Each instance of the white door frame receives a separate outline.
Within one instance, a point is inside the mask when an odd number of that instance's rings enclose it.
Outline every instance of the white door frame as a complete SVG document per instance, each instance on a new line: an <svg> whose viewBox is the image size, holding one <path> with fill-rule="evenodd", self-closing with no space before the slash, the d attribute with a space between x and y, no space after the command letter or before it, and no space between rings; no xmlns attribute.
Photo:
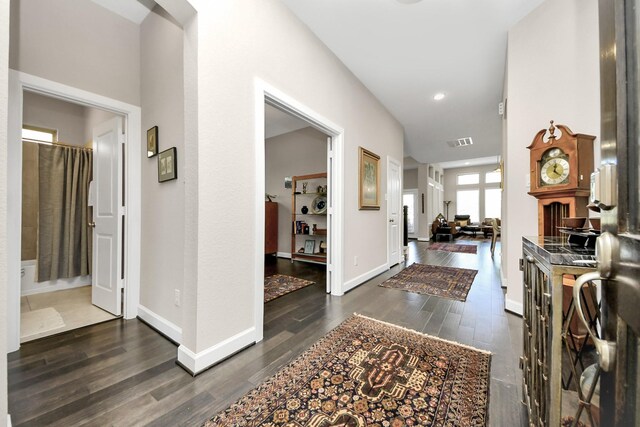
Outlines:
<svg viewBox="0 0 640 427"><path fill-rule="evenodd" d="M419 213L418 196L419 192L418 189L402 189L403 196L406 194L411 194L414 198L414 233L409 233L408 236L410 238L417 238L419 233L418 234L419 228L419 217L418 219Z"/></svg>
<svg viewBox="0 0 640 427"><path fill-rule="evenodd" d="M22 151L21 140L23 93L26 90L67 101L113 112L124 116L127 140L125 144L126 161L125 178L126 183L125 198L125 259L124 282L126 283L124 297L124 318L129 319L136 317L139 303L141 210L141 111L140 107L39 77L10 69L9 74L8 147L8 162L7 166L8 182L8 212L7 259L8 263L7 328L7 351L11 352L20 349L20 271L21 245Z"/></svg>
<svg viewBox="0 0 640 427"><path fill-rule="evenodd" d="M402 261L402 241L403 225L402 223L403 219L402 196L403 192L402 187L402 163L390 156L387 156L386 168L387 174L386 186L387 202L387 222L386 220L387 228L387 267L389 268ZM391 174L389 172L391 163L396 165L398 169L398 183L399 187L397 204L398 208L398 215L400 223L398 227L398 237L397 235L398 246L397 250L398 256L398 262L394 262L395 260L390 260L390 237L389 224L392 219L391 216L391 211L393 206L392 202L389 198L390 195L389 188Z"/></svg>
<svg viewBox="0 0 640 427"><path fill-rule="evenodd" d="M344 189L344 129L291 97L260 79L255 78L255 174L255 220L254 225L256 232L254 251L255 270L254 274L255 288L254 296L256 341L262 340L264 316L264 237L265 151L265 102L307 122L312 126L331 137L331 146L327 161L334 166L328 172L329 177L328 184L330 199L328 203L328 240L327 279L331 284L331 294L337 296L344 295L343 271Z"/></svg>

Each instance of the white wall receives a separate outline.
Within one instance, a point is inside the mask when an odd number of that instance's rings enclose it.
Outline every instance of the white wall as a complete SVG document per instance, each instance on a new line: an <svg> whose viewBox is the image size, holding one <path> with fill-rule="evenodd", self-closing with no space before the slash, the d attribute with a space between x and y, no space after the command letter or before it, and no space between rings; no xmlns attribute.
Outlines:
<svg viewBox="0 0 640 427"><path fill-rule="evenodd" d="M470 218L474 222L481 222L487 217L485 214L485 203L484 190L488 188L500 188L500 183L485 184L485 174L496 169L498 163L491 165L486 165L462 168L445 169L444 174L444 200L451 201L449 208L449 219L453 220L454 215L457 214L457 200L456 193L457 189L464 190L479 189L479 218ZM476 185L467 185L457 188L457 175L479 173L480 175L480 183ZM458 214L465 214L463 211ZM441 208L446 210L445 207Z"/></svg>
<svg viewBox="0 0 640 427"><path fill-rule="evenodd" d="M139 27L133 23L112 13L90 1L58 0L11 0L11 35L10 68L123 101L135 105L140 105L140 56Z"/></svg>
<svg viewBox="0 0 640 427"><path fill-rule="evenodd" d="M178 307L174 302L175 291L182 293L184 280L184 180L183 173L185 169L184 155L183 30L161 7L156 6L140 25L141 44L141 96L143 141L146 141L146 130L157 125L159 153L171 147L177 147L178 179L162 183L158 182L157 157L147 158L146 143L141 145L142 157L142 220L141 240L143 248L141 258L140 304L158 316L178 326L182 325L182 306ZM209 168L215 168L215 161L211 161Z"/></svg>
<svg viewBox="0 0 640 427"><path fill-rule="evenodd" d="M7 358L3 356L7 353L7 286L8 282L7 269L7 196L7 173L3 171L0 175L0 225L0 356L0 381L0 426L6 425L7 415L7 397L8 393L7 384ZM0 165L7 165L7 143L8 83L9 25L9 0L0 0Z"/></svg>
<svg viewBox="0 0 640 427"><path fill-rule="evenodd" d="M403 189L418 189L418 168L415 169L403 170Z"/></svg>
<svg viewBox="0 0 640 427"><path fill-rule="evenodd" d="M75 104L50 97L44 96L34 93L25 91L23 98L23 124L45 128L58 130L58 141L68 144L81 146L85 145L85 107Z"/></svg>
<svg viewBox="0 0 640 427"><path fill-rule="evenodd" d="M381 211L358 211L358 146L362 145L381 156L381 183L386 182L386 156L403 159L403 128L349 70L279 1L227 0L214 1L194 0L198 15L197 57L198 93L197 200L190 199L190 218L198 218L197 240L187 239L188 243L197 242L197 298L192 299L194 314L185 328L193 331L185 334L185 346L195 353L222 345L250 331L255 322L253 301L257 266L246 250L255 247L255 204L251 195L264 190L257 187L255 168L255 124L257 120L254 106L255 78L261 79L345 129L344 242L344 281L351 280L387 265L386 206L383 196ZM359 257L358 266L353 263L354 255Z"/></svg>
<svg viewBox="0 0 640 427"><path fill-rule="evenodd" d="M529 173L529 152L526 148L540 129L547 128L550 120L569 126L573 132L600 136L598 6L597 0L557 0L545 2L516 25L509 31L508 52L508 93L507 140L508 148L505 154L505 192L507 209L502 238L502 255L507 258L506 280L507 284L506 308L520 313L522 306L522 274L518 268L518 260L521 256L522 237L537 235L537 200L527 194L526 180ZM599 152L599 143L596 143L595 152Z"/></svg>
<svg viewBox="0 0 640 427"><path fill-rule="evenodd" d="M278 203L278 252L291 254L291 189L284 188L284 177L327 172L327 136L311 127L302 129L267 139L265 145L265 158L266 174L265 189L268 194L278 195L274 201ZM315 193L315 189L308 191Z"/></svg>

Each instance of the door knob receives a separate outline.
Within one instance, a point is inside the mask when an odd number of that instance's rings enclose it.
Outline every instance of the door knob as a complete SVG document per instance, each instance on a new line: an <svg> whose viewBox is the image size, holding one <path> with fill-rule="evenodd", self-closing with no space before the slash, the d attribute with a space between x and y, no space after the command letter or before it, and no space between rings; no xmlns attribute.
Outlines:
<svg viewBox="0 0 640 427"><path fill-rule="evenodd" d="M92 228L95 228L95 222L88 222L88 226Z"/></svg>

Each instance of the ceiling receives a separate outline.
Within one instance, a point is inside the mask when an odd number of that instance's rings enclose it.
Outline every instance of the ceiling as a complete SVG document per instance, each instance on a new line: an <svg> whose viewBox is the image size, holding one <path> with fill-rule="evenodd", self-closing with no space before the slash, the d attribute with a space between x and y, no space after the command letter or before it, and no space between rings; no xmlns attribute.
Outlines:
<svg viewBox="0 0 640 427"><path fill-rule="evenodd" d="M91 0L95 3L139 25L153 8L156 3L152 0Z"/></svg>
<svg viewBox="0 0 640 427"><path fill-rule="evenodd" d="M405 127L405 156L410 156L423 164L495 156L501 152L502 124L497 105L501 102L507 49L507 30L544 0L425 0L409 5L404 0L282 0L338 57L368 88ZM471 146L452 148L445 142L469 136L475 142ZM434 101L433 96L440 91L446 95L442 101Z"/></svg>
<svg viewBox="0 0 640 427"><path fill-rule="evenodd" d="M309 127L309 123L284 112L268 104L265 104L265 138L270 138L304 128Z"/></svg>

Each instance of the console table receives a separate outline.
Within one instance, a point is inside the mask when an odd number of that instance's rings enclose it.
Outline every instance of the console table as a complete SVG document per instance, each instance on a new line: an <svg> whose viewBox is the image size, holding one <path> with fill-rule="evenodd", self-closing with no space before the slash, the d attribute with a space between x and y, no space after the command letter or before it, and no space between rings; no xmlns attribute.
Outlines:
<svg viewBox="0 0 640 427"><path fill-rule="evenodd" d="M520 260L523 273L523 353L519 363L523 373L523 402L527 408L530 426L559 426L563 417L574 416L575 410L562 410L564 399L577 398L576 393L567 390L563 391L562 379L563 349L565 356L565 362L572 359L565 355L569 348L562 335L571 321L571 310L566 319L563 315L563 279L565 275L577 276L594 271L595 250L570 245L564 237L523 237L523 259ZM575 378L576 383L580 378Z"/></svg>

